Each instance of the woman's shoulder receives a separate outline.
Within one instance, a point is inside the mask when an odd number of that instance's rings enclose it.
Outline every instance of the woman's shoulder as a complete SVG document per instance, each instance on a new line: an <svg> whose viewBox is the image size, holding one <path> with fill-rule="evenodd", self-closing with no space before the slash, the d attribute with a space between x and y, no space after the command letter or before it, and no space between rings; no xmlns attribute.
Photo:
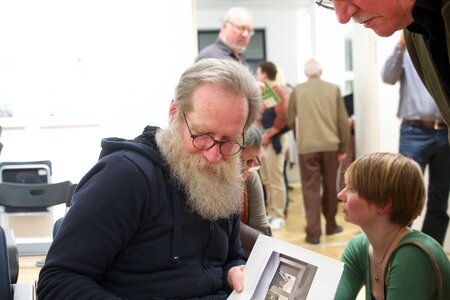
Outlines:
<svg viewBox="0 0 450 300"><path fill-rule="evenodd" d="M437 262L440 265L450 274L450 262L448 257L441 245L435 240L431 237L424 233L419 231L414 230L402 238L399 243L400 251L409 252L414 251L417 253L423 253L433 257ZM420 250L420 252L417 251Z"/></svg>
<svg viewBox="0 0 450 300"><path fill-rule="evenodd" d="M348 254L352 253L354 255L367 255L370 243L367 237L364 233L360 233L352 238L347 245L345 251Z"/></svg>
<svg viewBox="0 0 450 300"><path fill-rule="evenodd" d="M371 244L370 243L365 233L360 233L353 237L352 237L349 243L349 245L367 247Z"/></svg>
<svg viewBox="0 0 450 300"><path fill-rule="evenodd" d="M245 182L246 187L250 192L255 189L259 190L260 188L262 191L262 183L260 178L258 172L254 172L249 176Z"/></svg>
<svg viewBox="0 0 450 300"><path fill-rule="evenodd" d="M411 232L407 234L400 240L399 245L417 245L420 247L424 247L430 251L434 252L438 252L444 255L446 255L441 245L434 239L428 235L422 232L416 230L412 230Z"/></svg>

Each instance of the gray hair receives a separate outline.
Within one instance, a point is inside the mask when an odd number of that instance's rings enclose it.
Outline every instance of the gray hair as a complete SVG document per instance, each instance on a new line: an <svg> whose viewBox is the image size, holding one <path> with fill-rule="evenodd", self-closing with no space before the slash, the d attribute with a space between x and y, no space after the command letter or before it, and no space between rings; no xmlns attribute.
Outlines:
<svg viewBox="0 0 450 300"><path fill-rule="evenodd" d="M320 64L316 59L312 58L307 61L304 66L304 72L307 77L317 77L321 75L322 71L321 65Z"/></svg>
<svg viewBox="0 0 450 300"><path fill-rule="evenodd" d="M226 12L223 18L223 22L228 21L232 21L236 16L240 16L245 15L251 18L252 18L252 16L250 12L247 8L241 7L232 7Z"/></svg>
<svg viewBox="0 0 450 300"><path fill-rule="evenodd" d="M262 136L261 132L255 124L253 124L253 125L249 127L245 134L245 148L253 148L253 147L259 150L262 148Z"/></svg>
<svg viewBox="0 0 450 300"><path fill-rule="evenodd" d="M184 112L192 111L192 95L197 88L202 84L209 84L220 87L229 91L245 96L248 102L249 109L246 123L244 129L247 129L256 119L262 103L261 94L254 77L246 66L232 60L223 60L212 58L207 59L203 59L194 64L183 73L175 89L175 100Z"/></svg>

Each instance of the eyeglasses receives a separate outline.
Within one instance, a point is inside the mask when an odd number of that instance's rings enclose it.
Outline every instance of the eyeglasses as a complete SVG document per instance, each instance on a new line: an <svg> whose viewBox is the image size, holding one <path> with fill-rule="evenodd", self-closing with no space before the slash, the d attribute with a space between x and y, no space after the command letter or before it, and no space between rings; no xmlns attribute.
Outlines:
<svg viewBox="0 0 450 300"><path fill-rule="evenodd" d="M323 7L330 10L334 10L334 7L333 0L316 0L315 3L319 6Z"/></svg>
<svg viewBox="0 0 450 300"><path fill-rule="evenodd" d="M241 160L241 164L243 169L249 172L255 172L260 169L262 164L258 156L257 155L254 159L246 160Z"/></svg>
<svg viewBox="0 0 450 300"><path fill-rule="evenodd" d="M230 156L234 155L238 153L245 148L245 147L238 143L233 141L219 141L215 139L209 135L205 134L196 135L192 133L186 117L183 110L181 110L184 119L191 138L192 138L192 143L195 148L202 151L211 149L213 147L217 144L219 145L219 150L222 155L226 156ZM244 143L244 133L242 133L242 138Z"/></svg>
<svg viewBox="0 0 450 300"><path fill-rule="evenodd" d="M237 25L230 21L225 21L230 24L231 24L237 33L242 34L243 34L246 30L249 36L253 36L255 32L253 29L248 27L244 26Z"/></svg>

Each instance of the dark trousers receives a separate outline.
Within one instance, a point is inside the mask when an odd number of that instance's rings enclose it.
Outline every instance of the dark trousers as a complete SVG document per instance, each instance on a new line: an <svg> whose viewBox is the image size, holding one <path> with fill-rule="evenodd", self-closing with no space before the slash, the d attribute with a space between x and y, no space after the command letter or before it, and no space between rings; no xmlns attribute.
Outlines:
<svg viewBox="0 0 450 300"><path fill-rule="evenodd" d="M321 235L321 223L320 212L322 211L326 221L326 231L332 231L337 225L335 219L337 211L337 197L336 182L338 165L337 152L316 152L318 153L302 154L299 155L299 163L303 196L307 224L306 231L307 235L312 238L319 238ZM321 183L323 183L322 190L322 197L321 194Z"/></svg>
<svg viewBox="0 0 450 300"><path fill-rule="evenodd" d="M450 184L450 149L447 137L448 129L437 130L411 126L402 122L400 130L400 153L413 159L420 165L423 172L427 164L429 167L429 177L427 209L422 229L423 232L431 236L442 245L444 241L449 221L449 217L447 213Z"/></svg>

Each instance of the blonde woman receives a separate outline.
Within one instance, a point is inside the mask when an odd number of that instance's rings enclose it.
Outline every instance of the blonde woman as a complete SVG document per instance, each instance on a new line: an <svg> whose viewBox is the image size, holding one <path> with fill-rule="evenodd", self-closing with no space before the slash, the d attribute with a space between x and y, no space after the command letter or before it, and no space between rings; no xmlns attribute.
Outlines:
<svg viewBox="0 0 450 300"><path fill-rule="evenodd" d="M372 153L361 157L351 164L345 175L346 186L337 196L343 203L343 211L345 220L360 226L364 233L353 238L347 246L342 258L345 263L344 271L336 295L336 299L355 299L362 286L366 287L366 299L406 299L410 300L439 299L450 299L450 263L440 244L424 233L412 230L408 226L421 212L424 204L425 190L421 169L416 162L399 154L389 153Z"/></svg>

